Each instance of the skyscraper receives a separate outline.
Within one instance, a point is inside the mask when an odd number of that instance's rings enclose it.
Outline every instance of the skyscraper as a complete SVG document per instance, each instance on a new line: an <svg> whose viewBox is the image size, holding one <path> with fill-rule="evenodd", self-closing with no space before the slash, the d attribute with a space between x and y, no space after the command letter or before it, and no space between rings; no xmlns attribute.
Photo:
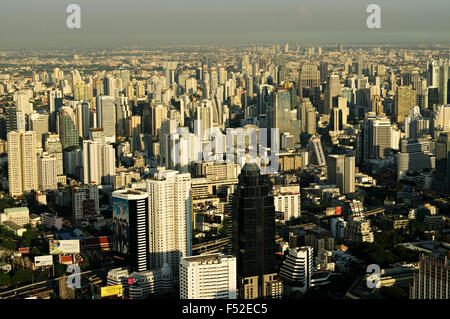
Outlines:
<svg viewBox="0 0 450 319"><path fill-rule="evenodd" d="M113 177L115 174L115 154L113 146L109 144L104 144L99 141L85 140L83 143L83 159L84 177L83 179L84 183L108 184L109 185L113 183Z"/></svg>
<svg viewBox="0 0 450 319"><path fill-rule="evenodd" d="M280 133L290 133L294 138L294 145L299 144L300 142L301 122L297 118L297 110L292 110L291 105L291 96L289 90L279 90L273 93L273 108L271 116L272 122L272 128L278 128Z"/></svg>
<svg viewBox="0 0 450 319"><path fill-rule="evenodd" d="M149 233L150 269L160 269L165 265L170 267L170 269L175 278L179 275L179 266L180 258L192 255L192 242L191 193L190 191L191 181L189 173L181 174L176 171L160 169L155 175L155 178L146 181L149 198Z"/></svg>
<svg viewBox="0 0 450 319"><path fill-rule="evenodd" d="M301 132L304 133L312 135L315 135L317 131L316 128L317 125L316 120L316 110L312 104L309 98L302 98L300 106Z"/></svg>
<svg viewBox="0 0 450 319"><path fill-rule="evenodd" d="M355 192L355 156L337 155L328 155L328 180L330 184L338 185L336 186L339 187L341 194L347 194Z"/></svg>
<svg viewBox="0 0 450 319"><path fill-rule="evenodd" d="M78 135L78 131L76 127L76 118L74 113L71 107L61 107L58 112L59 120L59 133L61 142L63 149L79 145Z"/></svg>
<svg viewBox="0 0 450 319"><path fill-rule="evenodd" d="M388 154L392 146L391 140L393 132L389 118L377 116L373 113L369 112L362 125L361 133L359 139L360 160L368 162L370 159L385 158Z"/></svg>
<svg viewBox="0 0 450 319"><path fill-rule="evenodd" d="M308 144L309 154L310 158L309 162L319 166L326 166L326 160L323 149L320 137L312 136L309 141Z"/></svg>
<svg viewBox="0 0 450 319"><path fill-rule="evenodd" d="M161 104L153 104L152 102L151 107L151 121L152 125L151 128L151 132L152 136L156 137L159 136L160 131L163 120L167 119L167 107Z"/></svg>
<svg viewBox="0 0 450 319"><path fill-rule="evenodd" d="M81 102L76 105L76 127L78 131L80 137L84 138L85 139L89 138L90 128L90 116L89 104L85 102Z"/></svg>
<svg viewBox="0 0 450 319"><path fill-rule="evenodd" d="M38 189L37 159L36 156L36 133L32 131L22 132L24 131L12 131L8 133L8 170L9 190L10 196L20 196L25 192Z"/></svg>
<svg viewBox="0 0 450 319"><path fill-rule="evenodd" d="M402 86L397 88L395 95L395 106L394 113L396 122L399 123L403 121L405 115L408 115L411 108L416 105L416 90L413 89L412 86Z"/></svg>
<svg viewBox="0 0 450 319"><path fill-rule="evenodd" d="M114 96L97 96L96 104L97 116L97 124L96 122L98 128L103 128L107 142L115 142L116 133L115 128L116 124L115 121L116 115L114 103Z"/></svg>
<svg viewBox="0 0 450 319"><path fill-rule="evenodd" d="M44 147L43 146L43 135L49 131L49 118L47 114L44 114L32 113L29 118L29 130L37 132L36 133L36 144L38 148Z"/></svg>
<svg viewBox="0 0 450 319"><path fill-rule="evenodd" d="M51 189L57 189L57 158L45 152L40 156L38 157L37 161L38 161L37 165L38 179L39 188L44 191Z"/></svg>
<svg viewBox="0 0 450 319"><path fill-rule="evenodd" d="M325 114L329 114L332 110L333 106L337 105L337 102L336 97L341 94L341 87L339 75L335 74L330 74L329 77L327 86L325 90L325 95L324 108L323 113Z"/></svg>
<svg viewBox="0 0 450 319"><path fill-rule="evenodd" d="M436 142L435 146L436 150L436 169L435 174L438 185L437 184L438 190L443 192L450 193L450 133L443 134L445 133L439 135Z"/></svg>
<svg viewBox="0 0 450 319"><path fill-rule="evenodd" d="M447 257L437 258L421 254L419 257L419 269L414 273L413 282L410 288L410 299L450 299L450 286L449 282L450 272L450 264Z"/></svg>
<svg viewBox="0 0 450 319"><path fill-rule="evenodd" d="M316 89L320 87L320 72L316 64L310 63L304 63L300 68L299 72L298 91L299 98L308 97L312 98L313 103L317 103L315 97L315 93Z"/></svg>
<svg viewBox="0 0 450 319"><path fill-rule="evenodd" d="M261 175L259 166L254 163L247 163L243 167L239 176L239 183L233 198L233 214L232 212L233 226L232 245L233 254L237 259L237 268L239 291L240 298L245 296L246 285L251 281L257 281L256 290L250 295L245 297L256 298L262 298L266 296L264 285L264 275L275 273L275 210L273 197L271 193L271 186L267 175Z"/></svg>
<svg viewBox="0 0 450 319"><path fill-rule="evenodd" d="M150 255L149 250L149 240L151 240L149 228L149 214L148 216L149 193L130 189L128 189L114 191L112 194L113 202L113 246L115 251L128 256L130 268L130 272L136 271L139 272L149 270Z"/></svg>

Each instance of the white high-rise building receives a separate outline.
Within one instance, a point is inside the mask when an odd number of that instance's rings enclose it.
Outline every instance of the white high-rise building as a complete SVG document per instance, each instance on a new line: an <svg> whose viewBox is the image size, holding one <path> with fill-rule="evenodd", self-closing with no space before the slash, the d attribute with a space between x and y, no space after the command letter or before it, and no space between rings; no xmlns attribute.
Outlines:
<svg viewBox="0 0 450 319"><path fill-rule="evenodd" d="M15 94L14 94L13 98L16 103L18 112L19 111L23 111L25 115L31 114L33 111L33 105L30 101L30 98L34 97L33 96L33 92L31 91L32 92L22 91L24 92L19 92Z"/></svg>
<svg viewBox="0 0 450 319"><path fill-rule="evenodd" d="M64 170L63 169L63 158L62 145L58 134L51 134L47 133L44 137L45 142L44 145L44 150L53 156L56 157L57 167L57 175L63 175Z"/></svg>
<svg viewBox="0 0 450 319"><path fill-rule="evenodd" d="M174 277L178 277L178 269L181 256L182 257L190 256L192 251L192 242L191 238L192 234L191 201L191 178L189 173L181 174L177 171L161 169L157 172L154 179L148 179L146 183L149 196L149 230L150 236L149 245L149 249L151 257L150 262L150 269L162 268L165 264L169 265Z"/></svg>
<svg viewBox="0 0 450 319"><path fill-rule="evenodd" d="M201 136L203 139L207 139L210 137L206 135L207 130L212 128L213 126L213 106L211 100L204 100L197 106L196 111L196 119L199 126L200 124L200 132Z"/></svg>
<svg viewBox="0 0 450 319"><path fill-rule="evenodd" d="M116 114L114 102L114 97L110 96L98 96L96 102L97 128L103 128L105 135L107 143L108 142L114 143L116 135L115 128L116 125L115 120Z"/></svg>
<svg viewBox="0 0 450 319"><path fill-rule="evenodd" d="M225 255L219 253L215 254L187 257L181 258L179 271L180 287L180 299L236 299L237 286L236 285L237 280L236 267L236 257Z"/></svg>
<svg viewBox="0 0 450 319"><path fill-rule="evenodd" d="M288 185L286 186L274 186L273 192L274 194L274 203L276 212L282 212L284 215L283 221L288 221L300 217L301 213L301 208L300 185Z"/></svg>
<svg viewBox="0 0 450 319"><path fill-rule="evenodd" d="M313 253L313 248L308 246L304 246L304 247L289 249L284 262L280 269L280 276L291 285L295 287L299 287L300 291L304 292L308 290L311 286L311 278L314 270L313 263L314 258Z"/></svg>
<svg viewBox="0 0 450 319"><path fill-rule="evenodd" d="M8 152L8 164L9 192L11 196L21 196L24 192L38 189L37 159L36 156L36 134L34 131L20 132L16 131L12 131L7 134Z"/></svg>
<svg viewBox="0 0 450 319"><path fill-rule="evenodd" d="M38 178L39 188L44 191L51 189L57 189L57 161L56 157L51 155L44 151L43 155L38 157L38 162L37 166Z"/></svg>
<svg viewBox="0 0 450 319"><path fill-rule="evenodd" d="M99 141L87 140L83 142L83 151L84 183L108 184L108 185L113 183L113 177L115 174L115 154L113 146L109 144L104 144Z"/></svg>
<svg viewBox="0 0 450 319"><path fill-rule="evenodd" d="M312 136L308 143L309 155L310 157L309 162L315 164L319 166L326 166L327 164L320 138L315 136Z"/></svg>

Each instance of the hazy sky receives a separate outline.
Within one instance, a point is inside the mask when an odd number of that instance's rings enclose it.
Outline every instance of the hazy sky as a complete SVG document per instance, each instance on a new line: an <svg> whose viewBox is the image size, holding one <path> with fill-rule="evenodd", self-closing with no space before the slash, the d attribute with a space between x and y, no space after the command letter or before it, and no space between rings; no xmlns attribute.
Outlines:
<svg viewBox="0 0 450 319"><path fill-rule="evenodd" d="M401 42L450 41L450 0L263 0L4 0L0 0L0 48L28 48L83 47L120 47L129 45L148 46L162 44L208 44L235 43L310 42L322 43L327 42ZM368 29L365 24L367 19L366 6L372 2L381 6L381 29ZM81 6L81 29L67 29L66 24L67 15L66 8L71 2Z"/></svg>

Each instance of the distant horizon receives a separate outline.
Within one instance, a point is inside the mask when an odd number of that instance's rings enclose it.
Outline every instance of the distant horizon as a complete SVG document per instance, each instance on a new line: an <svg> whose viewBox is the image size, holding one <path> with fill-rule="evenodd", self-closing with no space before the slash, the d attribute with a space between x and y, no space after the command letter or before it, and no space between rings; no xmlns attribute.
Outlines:
<svg viewBox="0 0 450 319"><path fill-rule="evenodd" d="M198 45L277 43L283 42L324 43L384 43L388 44L401 43L450 43L450 1L446 0L423 1L419 0L362 0L358 1L350 0L304 0L300 2L289 0L279 0L275 2L267 0L229 0L225 2L217 0L157 0L149 1L129 0L125 2L117 0L57 0L3 0L0 9L0 50L71 48L91 48L106 49L131 46L148 47L191 44ZM381 7L381 29L368 29L365 22L370 14L365 11L371 2ZM67 6L74 3L81 7L81 29L69 29L65 24L70 13L66 12Z"/></svg>
<svg viewBox="0 0 450 319"><path fill-rule="evenodd" d="M430 50L439 49L450 49L450 40L446 41L426 41L420 42L416 41L382 42L320 42L314 43L304 42L284 41L280 38L279 42L265 42L267 43L256 42L238 43L240 42L220 43L189 43L165 44L154 44L150 45L138 44L132 44L112 47L108 46L65 47L35 47L31 48L19 47L0 47L0 52L37 51L74 51L93 51L112 50L116 51L121 50L152 50L180 48L211 48L216 47L220 48L239 47L243 47L247 48L254 47L269 47L278 45L283 46L289 43L289 51L293 52L297 51L297 44L299 44L301 49L313 47L322 47L322 49L328 49L333 47L337 48L340 44L344 46L344 50L348 48L373 47L384 47L403 48L426 49ZM428 45L432 45L432 47L424 47Z"/></svg>

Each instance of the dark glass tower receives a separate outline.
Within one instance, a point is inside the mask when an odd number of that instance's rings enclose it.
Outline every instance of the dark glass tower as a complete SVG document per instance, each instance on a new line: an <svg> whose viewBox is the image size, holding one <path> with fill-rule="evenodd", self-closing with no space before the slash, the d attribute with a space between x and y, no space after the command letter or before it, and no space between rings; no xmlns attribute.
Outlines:
<svg viewBox="0 0 450 319"><path fill-rule="evenodd" d="M135 271L140 272L145 271L149 269L149 244L148 199L148 193L129 189L119 190L112 193L113 203L113 221L114 225L113 244L114 250L123 255L128 257L131 272Z"/></svg>
<svg viewBox="0 0 450 319"><path fill-rule="evenodd" d="M259 296L264 295L261 290L263 286L261 282L265 274L270 274L275 273L275 210L273 197L271 193L271 187L268 176L260 174L260 170L257 164L251 163L244 166L239 177L239 182L233 198L233 212L232 216L233 224L233 232L232 236L233 254L237 259L237 272L238 278L244 278L258 276L260 281L258 284Z"/></svg>

